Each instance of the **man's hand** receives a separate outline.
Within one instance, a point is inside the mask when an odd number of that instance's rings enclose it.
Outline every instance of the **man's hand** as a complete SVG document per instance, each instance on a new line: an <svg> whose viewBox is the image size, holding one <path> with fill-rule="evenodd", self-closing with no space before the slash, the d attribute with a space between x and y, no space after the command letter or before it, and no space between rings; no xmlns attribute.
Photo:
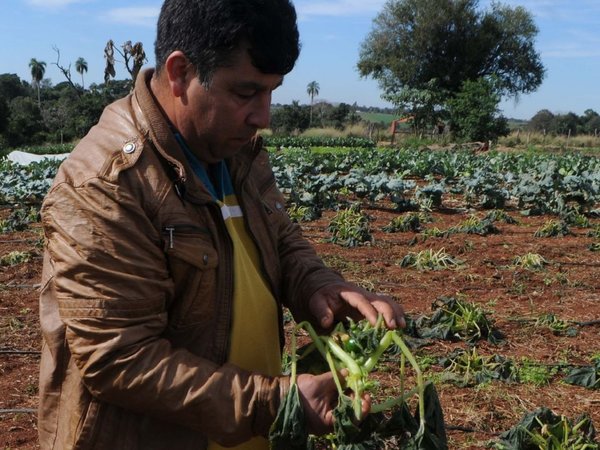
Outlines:
<svg viewBox="0 0 600 450"><path fill-rule="evenodd" d="M336 283L322 288L315 292L309 300L309 310L318 322L319 326L324 330L330 329L336 321L340 321L348 317L357 320L365 318L374 326L380 313L383 317L386 325L390 329L402 328L406 326L402 307L391 298L383 295L371 293L351 283Z"/></svg>
<svg viewBox="0 0 600 450"><path fill-rule="evenodd" d="M333 431L333 411L336 407L338 403L338 392L331 372L318 375L302 374L298 375L297 383L309 434L322 435ZM362 417L364 417L370 412L371 404L370 396L366 394L362 400ZM342 369L341 377L347 376L347 372Z"/></svg>

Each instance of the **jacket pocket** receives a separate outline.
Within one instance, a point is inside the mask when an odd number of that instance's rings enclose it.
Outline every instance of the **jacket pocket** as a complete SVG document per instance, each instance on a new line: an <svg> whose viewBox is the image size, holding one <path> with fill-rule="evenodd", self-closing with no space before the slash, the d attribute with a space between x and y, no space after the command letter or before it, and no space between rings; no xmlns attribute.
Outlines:
<svg viewBox="0 0 600 450"><path fill-rule="evenodd" d="M260 198L261 198L263 207L271 224L274 225L279 226L288 222L289 220L285 203L285 199L277 187L274 177L271 180L263 185L259 191Z"/></svg>
<svg viewBox="0 0 600 450"><path fill-rule="evenodd" d="M102 428L102 424L105 411L104 405L95 399L88 396L87 400L88 400L87 408L79 418L79 421L76 430L77 439L73 449L96 448L99 446L97 440Z"/></svg>
<svg viewBox="0 0 600 450"><path fill-rule="evenodd" d="M208 230L192 225L168 225L163 228L164 250L167 257L171 274L174 284L175 295L169 306L169 327L174 329L209 323L213 318L215 310L215 303L217 284L217 270L219 263L218 255L214 247Z"/></svg>

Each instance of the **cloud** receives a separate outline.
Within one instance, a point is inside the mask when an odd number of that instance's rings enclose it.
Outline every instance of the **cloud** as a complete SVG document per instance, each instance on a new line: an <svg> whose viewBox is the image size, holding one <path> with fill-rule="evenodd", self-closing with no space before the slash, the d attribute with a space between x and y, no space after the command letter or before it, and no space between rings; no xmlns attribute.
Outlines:
<svg viewBox="0 0 600 450"><path fill-rule="evenodd" d="M104 19L112 23L132 25L143 26L150 26L155 27L160 11L160 6L155 7L130 7L116 8L109 11L103 16Z"/></svg>
<svg viewBox="0 0 600 450"><path fill-rule="evenodd" d="M308 0L300 1L296 1L296 8L300 18L319 16L358 16L366 14L370 15L379 12L382 8L386 0L330 0L326 1L322 0Z"/></svg>

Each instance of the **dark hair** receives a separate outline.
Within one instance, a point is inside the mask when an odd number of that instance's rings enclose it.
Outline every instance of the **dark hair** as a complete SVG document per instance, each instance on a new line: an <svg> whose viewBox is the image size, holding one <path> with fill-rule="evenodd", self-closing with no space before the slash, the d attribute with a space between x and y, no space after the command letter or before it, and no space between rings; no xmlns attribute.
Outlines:
<svg viewBox="0 0 600 450"><path fill-rule="evenodd" d="M263 73L284 75L291 71L299 55L300 48L295 9L289 0L164 0L159 17L155 44L156 72L161 71L169 54L177 50L181 50L196 68L201 82L207 85L216 69L230 64L234 53L244 41L249 44L249 52L253 65Z"/></svg>

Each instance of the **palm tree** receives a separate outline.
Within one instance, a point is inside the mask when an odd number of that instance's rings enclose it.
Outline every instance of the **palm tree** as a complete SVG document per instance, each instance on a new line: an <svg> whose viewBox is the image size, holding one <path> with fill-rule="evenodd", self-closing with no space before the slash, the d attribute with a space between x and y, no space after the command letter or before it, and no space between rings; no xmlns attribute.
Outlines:
<svg viewBox="0 0 600 450"><path fill-rule="evenodd" d="M84 84L84 80L83 73L88 71L88 65L84 58L80 57L76 60L75 67L77 72L81 75L82 81L82 89L85 89Z"/></svg>
<svg viewBox="0 0 600 450"><path fill-rule="evenodd" d="M311 101L310 116L310 125L312 125L313 105L314 101L314 97L318 95L320 86L319 85L316 81L311 81L307 86L307 92L310 97Z"/></svg>
<svg viewBox="0 0 600 450"><path fill-rule="evenodd" d="M38 101L38 106L41 110L40 86L42 80L45 73L46 63L42 61L39 61L34 58L30 60L29 66L31 70L32 84L37 87Z"/></svg>

